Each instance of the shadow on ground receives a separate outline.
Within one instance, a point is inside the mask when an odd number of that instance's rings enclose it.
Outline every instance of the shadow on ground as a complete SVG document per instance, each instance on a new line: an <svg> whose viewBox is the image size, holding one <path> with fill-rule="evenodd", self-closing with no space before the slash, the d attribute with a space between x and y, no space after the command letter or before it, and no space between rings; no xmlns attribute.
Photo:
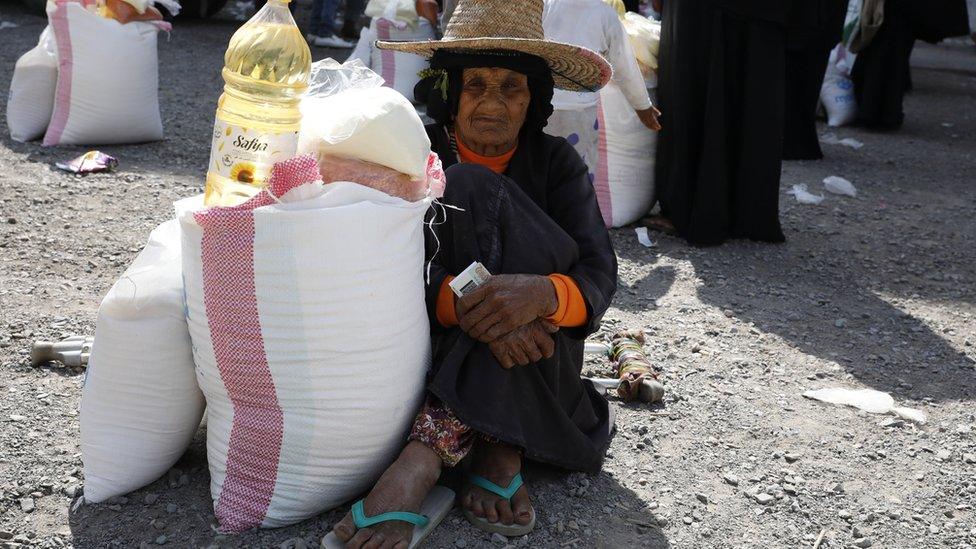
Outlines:
<svg viewBox="0 0 976 549"><path fill-rule="evenodd" d="M204 426L197 434L191 447L170 473L149 486L126 495L124 500L112 500L99 504L85 504L68 515L75 548L137 547L143 542L153 545L160 536L166 536L165 544L175 547L295 547L296 538L302 539L308 548L317 548L321 539L348 511L347 505L292 526L271 530L257 530L234 536L221 535L217 531L210 493ZM585 495L574 493L578 485L567 482L567 473L530 464L526 467L526 476L538 514L538 528L528 539L527 547L644 547L650 549L668 549L669 541L656 525L651 511L638 495L618 482L606 471L587 477L589 486ZM458 538L466 539L468 547L488 547L493 545L490 536L469 526L456 507L433 534L425 545L429 547L453 547ZM554 539L551 535L554 521L568 522L570 513L584 517L591 535L567 528L566 534ZM442 477L441 483L459 491L460 475L449 470ZM602 514L592 499L612 510L608 517ZM595 511L601 515L599 519L588 515Z"/></svg>

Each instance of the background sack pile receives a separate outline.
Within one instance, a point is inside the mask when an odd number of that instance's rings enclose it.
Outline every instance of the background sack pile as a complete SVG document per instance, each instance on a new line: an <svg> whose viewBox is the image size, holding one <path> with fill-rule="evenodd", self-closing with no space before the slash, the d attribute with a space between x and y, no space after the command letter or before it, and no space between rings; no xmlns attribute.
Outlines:
<svg viewBox="0 0 976 549"><path fill-rule="evenodd" d="M147 247L109 293L100 309L89 373L82 401L82 455L86 478L94 481L84 497L94 503L130 491L161 477L183 453L200 422L202 403L206 399L207 447L215 512L222 532L238 532L257 527L276 527L298 522L347 501L370 486L396 456L420 404L430 357L429 325L423 293L424 217L431 200L404 200L363 184L345 181L323 184L317 159L306 154L276 165L268 187L238 207L204 207L201 195L176 203L177 218L154 230ZM303 128L303 141L312 151L327 148L338 158L371 166L366 158L376 147L362 136L380 127L400 131L399 142L386 149L408 169L424 173L430 157L430 143L412 106L394 91L382 88L379 97L360 87L361 101L350 103L332 119Z"/></svg>
<svg viewBox="0 0 976 549"><path fill-rule="evenodd" d="M12 140L27 141L43 137L44 146L64 144L81 145L132 143L162 139L163 132L158 103L157 33L161 30L170 30L169 24L161 21L134 21L123 23L114 18L103 16L94 0L51 0L47 7L49 25L42 33L37 46L23 55L16 63L7 106L7 117Z"/></svg>
<svg viewBox="0 0 976 549"><path fill-rule="evenodd" d="M376 49L373 44L378 40L389 41L412 41L431 40L435 38L435 29L427 19L418 16L414 0L370 0L365 13L372 18L369 27L363 30L358 43L350 58L360 60L383 78L386 86L394 89L412 102L414 100L413 89L420 79L418 73L429 67L429 61L420 55Z"/></svg>

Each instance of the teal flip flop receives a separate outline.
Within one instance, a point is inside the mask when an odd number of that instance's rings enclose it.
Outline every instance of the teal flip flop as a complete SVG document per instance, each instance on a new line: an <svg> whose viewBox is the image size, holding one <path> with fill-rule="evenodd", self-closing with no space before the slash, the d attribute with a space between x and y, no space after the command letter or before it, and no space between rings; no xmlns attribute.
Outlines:
<svg viewBox="0 0 976 549"><path fill-rule="evenodd" d="M363 500L358 501L353 505L351 510L354 522L357 529L367 528L381 523L393 521L402 521L413 525L414 529L409 549L418 547L450 511L454 504L455 496L454 491L442 486L435 486L424 500L420 514L400 511L389 512L369 517L365 516ZM329 533L321 542L321 549L345 549L345 544L333 533Z"/></svg>
<svg viewBox="0 0 976 549"><path fill-rule="evenodd" d="M481 530L490 533L497 533L509 537L523 536L533 531L536 523L536 514L532 508L530 522L525 525L515 523L508 525L498 522L492 523L485 518L479 517L469 510L464 509L464 514L466 518L472 525ZM466 480L471 484L494 494L511 502L512 498L524 484L521 473L517 473L513 478L508 487L502 487L481 476L469 473Z"/></svg>

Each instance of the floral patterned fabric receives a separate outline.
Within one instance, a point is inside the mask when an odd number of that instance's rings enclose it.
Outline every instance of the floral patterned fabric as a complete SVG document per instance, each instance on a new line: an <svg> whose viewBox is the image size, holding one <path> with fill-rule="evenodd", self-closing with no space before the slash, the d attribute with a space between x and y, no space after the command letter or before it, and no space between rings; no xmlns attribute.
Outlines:
<svg viewBox="0 0 976 549"><path fill-rule="evenodd" d="M453 467L463 459L471 449L477 437L476 433L461 421L454 412L433 395L428 396L413 425L409 439L419 441L436 452L446 466Z"/></svg>

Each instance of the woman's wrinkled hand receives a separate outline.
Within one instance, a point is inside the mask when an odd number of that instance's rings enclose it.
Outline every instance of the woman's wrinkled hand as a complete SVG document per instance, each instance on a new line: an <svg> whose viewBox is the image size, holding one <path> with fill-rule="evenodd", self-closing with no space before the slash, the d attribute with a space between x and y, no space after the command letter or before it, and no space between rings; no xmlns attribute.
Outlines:
<svg viewBox="0 0 976 549"><path fill-rule="evenodd" d="M661 112L656 107L652 106L650 108L643 110L636 111L636 113L643 125L654 131L658 131L662 129L659 119Z"/></svg>
<svg viewBox="0 0 976 549"><path fill-rule="evenodd" d="M554 286L548 277L536 275L494 275L473 292L457 300L456 311L460 328L472 338L484 343L492 343L497 339L517 329L554 313L559 306Z"/></svg>
<svg viewBox="0 0 976 549"><path fill-rule="evenodd" d="M523 366L551 358L555 351L555 344L552 335L558 331L557 327L547 321L540 319L519 328L498 338L489 344L489 348L503 369L509 369L517 365Z"/></svg>

